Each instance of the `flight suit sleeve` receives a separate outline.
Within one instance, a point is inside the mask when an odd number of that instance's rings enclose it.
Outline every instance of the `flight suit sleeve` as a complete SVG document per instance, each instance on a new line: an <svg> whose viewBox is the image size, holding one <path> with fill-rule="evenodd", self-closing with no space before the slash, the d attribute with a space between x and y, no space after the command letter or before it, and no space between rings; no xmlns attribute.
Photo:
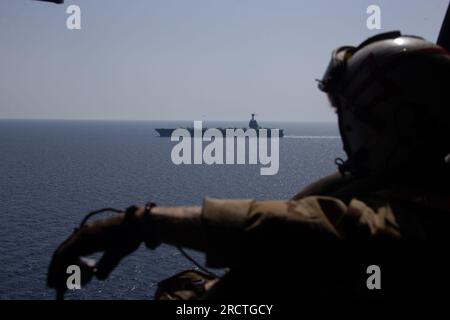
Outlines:
<svg viewBox="0 0 450 320"><path fill-rule="evenodd" d="M206 256L208 267L228 267L237 265L251 253L259 250L263 247L273 247L296 244L313 244L323 241L349 239L361 240L365 238L382 237L395 238L400 237L397 223L389 204L380 205L373 207L358 199L353 199L348 205L336 198L324 196L310 196L298 200L280 201L226 200L208 198L204 200L202 211L202 222L207 244Z"/></svg>

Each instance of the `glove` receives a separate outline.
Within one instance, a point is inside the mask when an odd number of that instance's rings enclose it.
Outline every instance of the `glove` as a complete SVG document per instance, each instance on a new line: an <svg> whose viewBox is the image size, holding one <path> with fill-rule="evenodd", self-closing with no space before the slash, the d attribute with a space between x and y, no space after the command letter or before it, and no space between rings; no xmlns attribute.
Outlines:
<svg viewBox="0 0 450 320"><path fill-rule="evenodd" d="M88 224L77 230L55 250L49 267L47 279L47 285L51 288L55 288L59 299L62 299L67 288L66 282L68 275L66 272L69 265L76 265L80 266L81 272L81 279L82 285L91 279L93 273L100 280L105 280L123 258L136 250L142 242L146 243L147 247L156 248L159 243L151 238L149 229L149 215L144 213L149 212L148 208L140 208L133 206L127 209L125 213L119 214L109 219L97 221L91 224ZM96 252L105 252L95 267L87 265L81 258Z"/></svg>

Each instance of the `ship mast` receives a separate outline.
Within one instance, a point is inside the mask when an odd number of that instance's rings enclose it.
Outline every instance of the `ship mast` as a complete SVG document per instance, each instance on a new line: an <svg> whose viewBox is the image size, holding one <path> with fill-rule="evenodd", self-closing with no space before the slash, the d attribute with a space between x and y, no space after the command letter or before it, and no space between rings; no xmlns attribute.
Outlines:
<svg viewBox="0 0 450 320"><path fill-rule="evenodd" d="M251 114L252 117L249 123L249 128L257 130L259 129L259 124L257 122L254 118L256 114L254 113Z"/></svg>

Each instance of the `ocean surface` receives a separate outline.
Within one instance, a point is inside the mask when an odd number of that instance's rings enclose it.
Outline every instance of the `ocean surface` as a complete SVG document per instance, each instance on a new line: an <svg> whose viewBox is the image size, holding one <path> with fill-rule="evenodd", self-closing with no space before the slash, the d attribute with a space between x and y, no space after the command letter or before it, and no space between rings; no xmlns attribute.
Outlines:
<svg viewBox="0 0 450 320"><path fill-rule="evenodd" d="M190 122L96 121L11 120L0 120L0 299L54 299L54 292L45 286L46 272L53 250L70 234L87 212L104 207L124 208L133 204L142 204L150 200L162 205L200 204L204 196L225 198L287 199L303 187L318 178L335 171L334 159L343 155L336 125L320 123L262 123L268 127L284 127L286 137L280 140L280 165L278 174L271 176L260 176L260 165L174 165L171 160L171 151L176 142L171 142L169 138L159 138L153 128L158 127L193 126ZM95 280L82 289L67 295L68 299L152 299L157 282L183 270L194 266L175 249L164 245L153 252L143 247L125 259L106 281ZM207 122L208 127L223 126L245 127L246 123L239 122L231 123ZM204 261L203 255L196 252L189 252L200 262Z"/></svg>

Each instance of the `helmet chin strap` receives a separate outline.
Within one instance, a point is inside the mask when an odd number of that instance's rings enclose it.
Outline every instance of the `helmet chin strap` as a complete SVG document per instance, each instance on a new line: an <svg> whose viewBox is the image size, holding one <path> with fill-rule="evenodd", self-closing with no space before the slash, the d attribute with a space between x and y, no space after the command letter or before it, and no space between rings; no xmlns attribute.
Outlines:
<svg viewBox="0 0 450 320"><path fill-rule="evenodd" d="M342 106L340 105L339 98L335 96L336 102L335 100L337 110L338 120L338 124L339 130L343 145L344 150L347 155L347 160L343 160L342 158L336 158L334 162L337 166L340 173L344 176L355 173L355 170L352 159L353 158L352 153L343 124L343 115Z"/></svg>
<svg viewBox="0 0 450 320"><path fill-rule="evenodd" d="M349 175L347 174L351 173L351 167L348 159L347 161L346 161L339 157L337 158L335 158L334 163L335 163L337 167L339 172L344 176Z"/></svg>
<svg viewBox="0 0 450 320"><path fill-rule="evenodd" d="M450 152L444 159L445 162L448 166L450 163Z"/></svg>
<svg viewBox="0 0 450 320"><path fill-rule="evenodd" d="M366 176L370 174L369 170L365 168L362 164L368 163L368 150L363 148L360 149L355 152L351 151L346 141L345 135L341 134L344 146L344 150L347 155L347 160L343 160L341 157L336 158L334 162L337 166L340 173L345 176L350 174L356 176Z"/></svg>

